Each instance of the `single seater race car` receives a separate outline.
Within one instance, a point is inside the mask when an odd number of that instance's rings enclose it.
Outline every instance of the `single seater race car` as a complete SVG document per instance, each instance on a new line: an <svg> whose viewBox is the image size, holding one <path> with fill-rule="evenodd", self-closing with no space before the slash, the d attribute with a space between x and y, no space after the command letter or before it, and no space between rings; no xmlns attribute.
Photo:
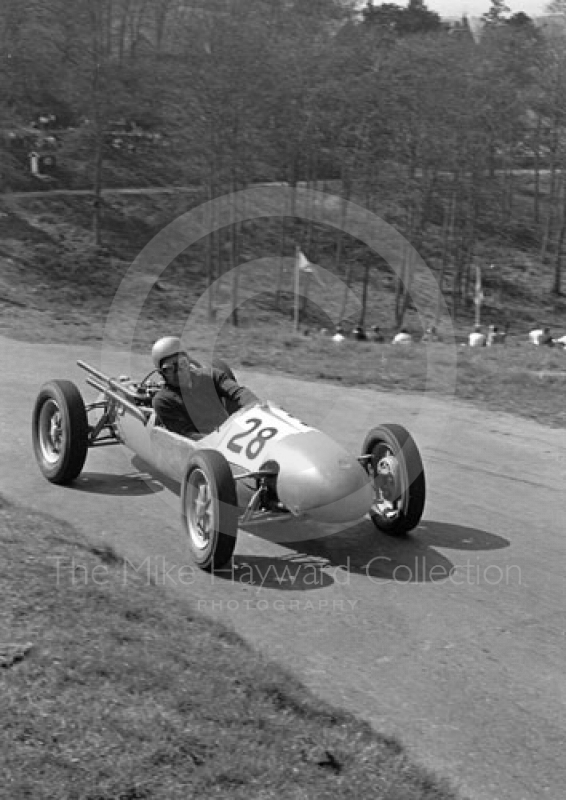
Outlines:
<svg viewBox="0 0 566 800"><path fill-rule="evenodd" d="M418 526L425 505L425 475L419 450L407 430L398 424L384 424L369 430L358 456L352 455L325 433L306 424L272 402L262 402L237 411L211 433L185 437L172 432L159 425L151 402L160 385L151 372L138 382L128 377L111 378L80 360L77 364L89 374L85 382L99 392L97 400L86 405L77 386L68 380L52 380L42 385L34 406L32 428L34 452L41 472L53 484L69 484L81 474L89 448L121 443L142 459L153 473L180 483L181 517L194 561L204 570L220 569L232 558L239 525L295 519L325 523L354 523L369 514L378 530L398 536ZM233 377L233 372L222 362L213 362Z"/></svg>

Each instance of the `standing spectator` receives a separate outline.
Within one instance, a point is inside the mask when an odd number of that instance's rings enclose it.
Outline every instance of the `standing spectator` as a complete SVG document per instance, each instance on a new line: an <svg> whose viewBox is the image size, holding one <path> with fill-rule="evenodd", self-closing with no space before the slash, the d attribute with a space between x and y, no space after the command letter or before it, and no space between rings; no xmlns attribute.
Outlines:
<svg viewBox="0 0 566 800"><path fill-rule="evenodd" d="M481 331L481 326L476 325L473 332L469 334L468 343L470 347L482 347L486 345L486 336Z"/></svg>
<svg viewBox="0 0 566 800"><path fill-rule="evenodd" d="M412 337L410 333L403 327L394 337L392 341L393 344L408 344L412 343Z"/></svg>

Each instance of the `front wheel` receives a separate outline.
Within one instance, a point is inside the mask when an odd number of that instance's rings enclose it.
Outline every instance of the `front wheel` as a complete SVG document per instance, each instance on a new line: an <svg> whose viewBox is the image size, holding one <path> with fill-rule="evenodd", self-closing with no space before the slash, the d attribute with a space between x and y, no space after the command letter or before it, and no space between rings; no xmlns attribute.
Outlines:
<svg viewBox="0 0 566 800"><path fill-rule="evenodd" d="M374 490L374 499L370 512L373 523L380 531L392 535L401 535L415 528L419 523L424 510L426 491L424 470L420 454L413 439L404 427L394 424L386 424L370 430L363 444L362 455L372 456L365 464L373 480Z"/></svg>
<svg viewBox="0 0 566 800"><path fill-rule="evenodd" d="M86 459L88 448L88 422L85 406L81 395L75 384L66 380L54 380L42 385L33 410L32 431L34 453L40 469L46 479L55 484L68 484L79 475Z"/></svg>
<svg viewBox="0 0 566 800"><path fill-rule="evenodd" d="M181 494L181 508L182 522L194 560L201 569L208 571L220 569L229 561L235 548L238 524L238 512L236 486L229 464L222 454L212 450L202 450L194 453L188 461L183 478Z"/></svg>

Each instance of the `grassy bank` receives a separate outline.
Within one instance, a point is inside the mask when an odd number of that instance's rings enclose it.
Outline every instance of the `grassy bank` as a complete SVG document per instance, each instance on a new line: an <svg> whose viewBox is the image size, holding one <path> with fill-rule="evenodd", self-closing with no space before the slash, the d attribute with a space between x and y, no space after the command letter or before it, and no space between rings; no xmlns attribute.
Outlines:
<svg viewBox="0 0 566 800"><path fill-rule="evenodd" d="M215 341L210 338L210 331L203 324L191 326L189 337L195 357L207 360L212 352L210 342L214 341L214 351L233 366L269 372L287 373L310 381L321 380L348 386L360 386L387 391L433 392L445 397L454 397L492 411L512 413L553 427L563 427L566 423L564 392L566 385L566 352L561 348L535 348L519 337L511 337L505 347L472 349L460 343L415 343L409 347L348 341L337 344L324 337L293 334L291 322L287 320L244 325L236 330L227 324L221 328ZM13 305L0 321L0 333L13 338L32 342L75 343L78 358L82 345L107 342L100 306L90 312L87 304L62 313ZM150 308L136 328L133 350L147 355L148 370L151 366L149 355L152 343L160 336L182 331L186 320L182 313L154 311ZM114 346L125 346L118 336L110 341Z"/></svg>
<svg viewBox="0 0 566 800"><path fill-rule="evenodd" d="M320 380L397 391L431 392L451 396L494 410L515 413L549 425L563 426L566 420L562 397L566 376L566 352L562 349L534 348L527 343L527 332L538 320L551 324L556 335L563 333L564 300L534 289L532 269L509 271L502 278L511 330L506 347L473 350L462 345L472 325L469 309L456 324L448 320L447 340L454 334L456 343L415 344L404 349L386 344L344 342L339 345L317 335L306 336L293 334L291 276L286 273L278 305L274 299L274 277L278 262L265 259L263 271L241 269L240 297L247 292L254 298L239 307L239 327L230 325L231 280L228 276L214 292L218 324L214 333L216 351L237 367L284 372L311 380ZM116 291L133 258L164 223L180 214L192 202L181 196L112 196L105 210L108 247L102 251L92 247L90 228L92 210L82 197L27 198L14 204L4 198L0 219L0 334L29 341L87 343L108 341L107 319ZM110 339L112 345L125 346L133 332L133 349L149 354L151 343L161 335L188 330L194 354L202 359L210 355L210 337L202 312L195 313L195 303L207 289L203 269L204 247L202 242L174 260L161 275L157 284L147 283L147 296L140 308L126 309ZM313 302L306 309L304 327L316 332L341 312L342 288L312 286ZM390 340L393 275L377 271L367 323L378 323ZM281 251L282 239L275 227L255 228L243 238L243 260ZM413 309L411 318L415 326L424 324Z"/></svg>
<svg viewBox="0 0 566 800"><path fill-rule="evenodd" d="M315 699L292 677L248 648L236 634L196 614L189 605L146 583L110 550L99 550L89 545L68 525L0 499L0 582L3 601L0 613L0 751L2 755L0 796L8 798L173 798L337 798L368 797L392 800L455 800L456 795L444 783L410 762L398 742L374 732L368 725Z"/></svg>

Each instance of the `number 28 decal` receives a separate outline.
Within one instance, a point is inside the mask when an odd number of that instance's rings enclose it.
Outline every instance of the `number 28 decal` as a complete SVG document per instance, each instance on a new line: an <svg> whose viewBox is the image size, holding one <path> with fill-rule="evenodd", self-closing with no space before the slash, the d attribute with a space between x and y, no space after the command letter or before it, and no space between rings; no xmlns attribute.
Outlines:
<svg viewBox="0 0 566 800"><path fill-rule="evenodd" d="M245 446L245 454L248 459L255 459L261 452L266 443L278 433L278 429L274 427L265 427L261 428L262 420L258 418L250 418L244 422L250 427L243 432L235 435L228 441L227 448L232 451L239 454ZM237 443L241 440L243 440L255 433L255 436L248 441L247 445Z"/></svg>

